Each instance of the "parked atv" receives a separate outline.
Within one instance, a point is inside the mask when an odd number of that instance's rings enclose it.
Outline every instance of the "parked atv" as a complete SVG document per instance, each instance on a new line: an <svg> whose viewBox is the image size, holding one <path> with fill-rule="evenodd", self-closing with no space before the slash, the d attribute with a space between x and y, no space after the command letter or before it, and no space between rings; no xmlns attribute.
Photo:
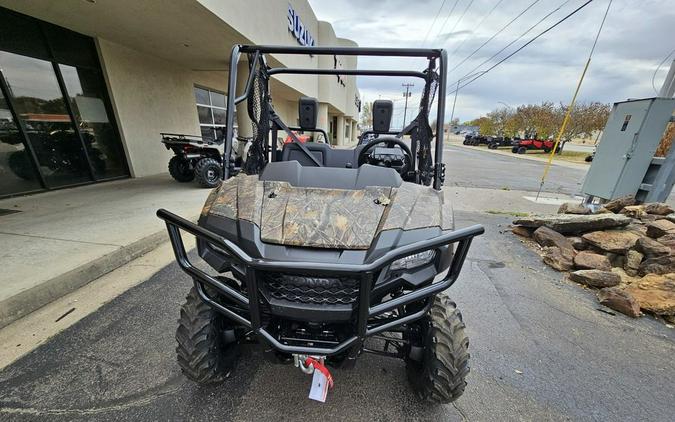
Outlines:
<svg viewBox="0 0 675 422"><path fill-rule="evenodd" d="M234 45L230 60L229 87L235 87L238 80L248 80L241 97L228 96L227 113L233 113L238 102L247 101L254 135L242 173L230 178L229 156L225 155L221 173L224 182L208 196L197 225L162 208L156 213L166 224L179 266L195 280L180 313L176 335L178 364L186 377L200 383L222 382L235 366L242 343L263 342L264 356L274 362L292 364L318 380L324 394L310 396L322 401L333 380L328 367L352 367L360 355L367 353L403 359L412 389L421 399L437 403L449 403L464 393L469 366L468 340L462 315L445 291L457 280L473 239L485 230L479 225L456 229L449 197L442 189L445 175L443 160L444 95L434 95L437 87L446 85L447 56L443 49L387 49ZM387 135L392 118L373 120L374 139L353 149L335 149L326 143L301 142L273 110L268 86L271 75L302 73L341 74L345 69L270 67L267 54L415 57L429 61L417 74L425 83L418 115L398 136ZM316 129L318 100L304 97L299 100L300 129ZM212 270L195 266L182 241L181 231L196 236L198 255ZM282 128L294 140L275 152L278 128ZM238 78L240 55L246 54L250 78ZM391 76L392 71L351 69L349 74ZM373 114L381 117L390 105L380 100L373 103ZM437 101L434 131L430 126L429 111L434 97ZM234 135L229 127L225 136L226 150ZM405 141L409 135L413 149Z"/></svg>
<svg viewBox="0 0 675 422"><path fill-rule="evenodd" d="M529 150L542 150L546 153L549 153L553 148L555 144L554 140L546 139L548 140L530 139L523 139L513 146L511 150L512 153L525 154ZM559 145L556 150L558 154L561 150L561 145Z"/></svg>
<svg viewBox="0 0 675 422"><path fill-rule="evenodd" d="M223 162L224 144L223 139L211 139L198 136L181 134L161 133L163 143L168 150L172 150L175 155L169 160L168 167L170 175L177 181L183 183L190 182L196 179L200 186L208 188L213 188L219 185L223 176ZM232 163L233 170L241 166L244 160L244 153L238 152L242 149L239 144L248 142L245 138L237 138L232 153L235 157Z"/></svg>
<svg viewBox="0 0 675 422"><path fill-rule="evenodd" d="M493 137L489 137L488 146L489 149L497 149L500 147L504 147L506 146L511 147L513 146L513 142L511 138L509 137L500 136L497 136Z"/></svg>

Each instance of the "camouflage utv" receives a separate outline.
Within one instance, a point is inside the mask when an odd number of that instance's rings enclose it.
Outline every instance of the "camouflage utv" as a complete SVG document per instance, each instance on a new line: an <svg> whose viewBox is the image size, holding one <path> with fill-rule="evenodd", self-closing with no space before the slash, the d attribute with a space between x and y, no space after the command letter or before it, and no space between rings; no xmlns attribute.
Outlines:
<svg viewBox="0 0 675 422"><path fill-rule="evenodd" d="M186 377L203 384L221 381L233 367L243 343L263 343L264 356L276 362L296 364L303 372L329 374L326 367L351 367L363 352L404 359L411 387L421 399L444 404L462 395L469 370L468 340L460 312L444 291L456 281L474 236L484 233L481 225L456 229L449 200L442 190L445 169L442 161L447 57L444 50L258 46L234 46L230 58L229 93L244 91L240 97L228 96L226 141L223 168L224 182L209 195L197 225L163 209L157 213L166 223L177 261L195 282L181 310L176 336L178 363ZM324 143L300 142L272 108L268 87L272 75L311 73L323 75L358 75L420 78L424 83L419 113L409 126L391 136L392 101L375 101L373 108L373 139L352 149L335 149ZM422 70L303 69L267 66L267 54L385 56L415 58L425 64ZM253 138L243 170L233 177L229 163L235 105L246 101L253 126ZM318 104L315 98L299 98L300 130L316 130ZM193 265L194 257L186 252L181 235L186 232L196 237L198 255L212 270ZM237 62L246 53L249 73L245 86L237 90ZM279 149L275 141L280 130L294 139ZM434 130L429 125L429 112L435 97L437 113Z"/></svg>

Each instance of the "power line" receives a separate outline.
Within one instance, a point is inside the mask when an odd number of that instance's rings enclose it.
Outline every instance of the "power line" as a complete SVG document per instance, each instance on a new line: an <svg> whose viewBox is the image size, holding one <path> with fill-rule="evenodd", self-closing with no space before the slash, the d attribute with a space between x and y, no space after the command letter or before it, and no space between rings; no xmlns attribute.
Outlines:
<svg viewBox="0 0 675 422"><path fill-rule="evenodd" d="M459 0L456 0L452 7L449 11L447 15L436 36L436 39L442 33L444 28L448 21L450 17L454 11L456 7L459 2Z"/></svg>
<svg viewBox="0 0 675 422"><path fill-rule="evenodd" d="M573 11L543 31L538 34L520 47L502 59L486 70L479 73L479 75L470 80L459 87L454 91L449 91L446 95L452 94L457 90L463 88L486 74L525 48L536 40L556 27L584 8L595 0L588 0Z"/></svg>
<svg viewBox="0 0 675 422"><path fill-rule="evenodd" d="M480 21L475 27L476 29L480 28L480 27L483 23L494 11L504 0L498 0L497 2L487 14L483 16L483 17ZM467 35L452 52L448 55L448 59L450 59L463 45L469 37Z"/></svg>
<svg viewBox="0 0 675 422"><path fill-rule="evenodd" d="M558 11L572 0L566 0L556 8L547 14L538 21L524 32L518 37L509 43L489 58L485 60L481 63L468 72L462 77L465 77L473 73L479 68L485 64L489 62L503 52L508 48L520 40L532 30L540 24L549 17Z"/></svg>
<svg viewBox="0 0 675 422"><path fill-rule="evenodd" d="M661 61L655 70L652 76L651 83L654 90L658 96L659 92L656 88L655 85L655 78L662 65L668 60L673 53L675 53L675 50L673 50Z"/></svg>
<svg viewBox="0 0 675 422"><path fill-rule="evenodd" d="M430 34L432 29L436 22L439 16L442 9L446 2L446 0L443 0L441 5L435 16L431 25L430 25L428 30L422 43L422 46L424 46Z"/></svg>
<svg viewBox="0 0 675 422"><path fill-rule="evenodd" d="M464 63L475 54L513 23L530 9L541 0L535 0L522 11L515 17L500 29L486 41L460 62L448 71L452 71L456 69Z"/></svg>
<svg viewBox="0 0 675 422"><path fill-rule="evenodd" d="M474 0L470 0L463 12L455 23L452 28L449 32L449 34L453 34L456 28L460 22L461 22L468 10L471 6L473 4ZM440 37L441 34L437 35Z"/></svg>

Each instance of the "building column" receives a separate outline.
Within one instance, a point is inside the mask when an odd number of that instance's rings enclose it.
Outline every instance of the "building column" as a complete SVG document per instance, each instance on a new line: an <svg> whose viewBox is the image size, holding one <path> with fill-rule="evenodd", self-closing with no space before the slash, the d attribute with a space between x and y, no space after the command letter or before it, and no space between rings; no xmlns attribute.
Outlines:
<svg viewBox="0 0 675 422"><path fill-rule="evenodd" d="M238 135L244 137L252 137L252 122L248 115L247 106L247 101L242 102L236 106L237 112L237 119ZM248 63L239 61L237 68L237 96L241 95L244 91L248 76Z"/></svg>
<svg viewBox="0 0 675 422"><path fill-rule="evenodd" d="M352 136L351 141L352 143L356 143L358 138L357 129L357 124L356 120L352 120L351 124L352 126L351 134Z"/></svg>
<svg viewBox="0 0 675 422"><path fill-rule="evenodd" d="M338 115L337 118L336 139L336 143L338 146L346 144L345 143L345 119L344 115Z"/></svg>
<svg viewBox="0 0 675 422"><path fill-rule="evenodd" d="M318 113L317 120L317 128L322 129L328 133L329 131L329 124L328 107L328 103L319 103ZM330 143L330 139L325 139L325 143Z"/></svg>

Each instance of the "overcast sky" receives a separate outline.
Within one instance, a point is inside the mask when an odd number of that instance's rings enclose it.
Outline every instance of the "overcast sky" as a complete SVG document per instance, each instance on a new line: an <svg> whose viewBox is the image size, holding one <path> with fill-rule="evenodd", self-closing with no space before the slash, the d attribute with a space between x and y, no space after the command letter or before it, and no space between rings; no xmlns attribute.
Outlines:
<svg viewBox="0 0 675 422"><path fill-rule="evenodd" d="M360 46L383 47L441 47L449 50L451 69L531 4L535 0L503 0L490 15L486 16L499 0L446 0L436 22L433 22L444 0L309 0L319 20L331 21L337 36L355 40ZM506 103L513 106L544 101L569 102L609 0L595 0L578 13L472 84L459 91L455 115L463 121L474 118ZM612 103L623 99L655 96L651 80L657 66L675 47L675 0L614 0L580 94L580 100ZM535 5L473 56L447 75L451 85L519 36L543 17L564 3L562 7L494 60L475 70L483 70L582 4L586 0L539 0ZM402 82L415 82L414 103L419 101L420 82L416 80L373 78L360 77L358 82L361 95L366 102L380 97L395 100L395 116L399 126L403 116ZM360 59L359 68L400 68L404 66L419 68L419 64L404 60L376 60ZM660 89L670 63L669 59L656 75L656 88ZM447 100L447 122L452 106L452 95Z"/></svg>

